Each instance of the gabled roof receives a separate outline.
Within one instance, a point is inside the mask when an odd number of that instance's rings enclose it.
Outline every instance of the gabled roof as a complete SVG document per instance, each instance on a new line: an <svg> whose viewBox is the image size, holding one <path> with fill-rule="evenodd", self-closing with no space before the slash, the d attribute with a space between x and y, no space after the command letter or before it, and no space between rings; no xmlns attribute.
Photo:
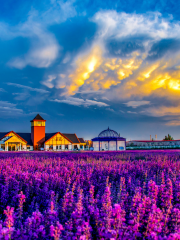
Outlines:
<svg viewBox="0 0 180 240"><path fill-rule="evenodd" d="M81 143L86 143L83 138L77 138L79 139Z"/></svg>
<svg viewBox="0 0 180 240"><path fill-rule="evenodd" d="M35 120L40 120L47 121L45 120L38 114L37 114L35 118L32 120L31 121L31 122Z"/></svg>
<svg viewBox="0 0 180 240"><path fill-rule="evenodd" d="M13 131L11 131L6 133L5 134L4 136L0 135L2 136L0 139L1 139L7 135L8 134L12 132L13 133L18 137L20 138L27 143L28 142L17 133Z"/></svg>
<svg viewBox="0 0 180 240"><path fill-rule="evenodd" d="M32 145L31 146L33 145L31 139L31 133L14 133L17 135L22 139L26 141L28 145ZM10 132L0 132L0 140L6 135Z"/></svg>
<svg viewBox="0 0 180 240"><path fill-rule="evenodd" d="M78 138L74 132L74 134L64 133L62 134L67 138L73 143L77 143L77 144L81 143L79 139Z"/></svg>
<svg viewBox="0 0 180 240"><path fill-rule="evenodd" d="M67 138L65 135L60 132L55 132L57 133L46 133L45 136L45 143L53 137L59 133L61 135L65 138L70 142L72 143L71 139Z"/></svg>

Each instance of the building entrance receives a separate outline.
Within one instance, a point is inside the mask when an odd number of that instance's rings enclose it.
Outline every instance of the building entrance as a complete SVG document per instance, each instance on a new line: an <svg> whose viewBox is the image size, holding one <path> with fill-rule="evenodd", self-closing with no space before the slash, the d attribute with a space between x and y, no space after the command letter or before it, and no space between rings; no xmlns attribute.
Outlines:
<svg viewBox="0 0 180 240"><path fill-rule="evenodd" d="M8 146L8 151L17 151L21 150L21 143L20 142L10 143L9 141Z"/></svg>

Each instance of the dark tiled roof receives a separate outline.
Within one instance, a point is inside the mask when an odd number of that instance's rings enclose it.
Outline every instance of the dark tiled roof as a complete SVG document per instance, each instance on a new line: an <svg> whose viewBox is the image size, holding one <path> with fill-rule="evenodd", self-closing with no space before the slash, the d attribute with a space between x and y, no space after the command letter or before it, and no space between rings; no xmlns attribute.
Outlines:
<svg viewBox="0 0 180 240"><path fill-rule="evenodd" d="M85 143L84 139L83 138L79 138L79 139L81 143Z"/></svg>
<svg viewBox="0 0 180 240"><path fill-rule="evenodd" d="M34 120L44 120L38 113L36 116L31 122Z"/></svg>
<svg viewBox="0 0 180 240"><path fill-rule="evenodd" d="M17 133L18 135L26 141L27 141L27 144L33 146L33 144L31 138L31 133Z"/></svg>
<svg viewBox="0 0 180 240"><path fill-rule="evenodd" d="M75 143L79 144L80 142L77 137L76 134L62 133L63 135L71 141L73 142L71 143Z"/></svg>
<svg viewBox="0 0 180 240"><path fill-rule="evenodd" d="M46 141L52 137L56 134L58 133L56 132L54 133L45 133L45 141Z"/></svg>
<svg viewBox="0 0 180 240"><path fill-rule="evenodd" d="M0 139L1 139L9 132L0 132Z"/></svg>

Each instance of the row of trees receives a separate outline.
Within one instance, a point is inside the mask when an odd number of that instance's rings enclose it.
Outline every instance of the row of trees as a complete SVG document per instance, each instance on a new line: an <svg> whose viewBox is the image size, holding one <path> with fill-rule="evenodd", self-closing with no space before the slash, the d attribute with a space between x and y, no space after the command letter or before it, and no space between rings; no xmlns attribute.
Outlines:
<svg viewBox="0 0 180 240"><path fill-rule="evenodd" d="M172 138L170 134L167 134L169 135L164 137L166 138L162 139L165 141L170 140L174 140L173 137Z"/></svg>

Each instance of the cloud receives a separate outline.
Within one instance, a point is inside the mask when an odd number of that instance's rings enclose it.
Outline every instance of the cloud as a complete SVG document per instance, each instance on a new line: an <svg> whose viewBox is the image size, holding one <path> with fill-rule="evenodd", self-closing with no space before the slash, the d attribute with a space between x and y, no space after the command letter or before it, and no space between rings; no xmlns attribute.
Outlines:
<svg viewBox="0 0 180 240"><path fill-rule="evenodd" d="M68 98L61 100L57 99L51 100L50 101L61 103L65 103L71 105L78 106L82 106L87 107L92 106L105 107L110 105L107 104L102 102L98 102L93 100L84 99L86 100L83 99L71 97L68 97Z"/></svg>
<svg viewBox="0 0 180 240"><path fill-rule="evenodd" d="M173 120L166 123L165 125L170 126L180 126L180 119L178 120Z"/></svg>
<svg viewBox="0 0 180 240"><path fill-rule="evenodd" d="M30 97L32 96L26 92L23 93L12 93L12 95L15 95L15 98L13 99L23 101L29 98Z"/></svg>
<svg viewBox="0 0 180 240"><path fill-rule="evenodd" d="M90 19L98 25L98 29L94 40L91 46L86 50L80 51L72 63L64 72L65 78L60 77L60 73L56 74L53 73L53 84L50 76L42 82L51 88L61 89L60 95L71 96L80 93L91 93L97 96L102 90L101 97L106 97L112 101L121 101L129 98L132 102L137 97L142 99L143 104L143 97L155 95L161 97L171 97L175 91L180 91L180 82L179 78L180 72L180 49L178 46L180 26L180 22L174 22L169 18L163 18L161 14L157 12L153 13L137 14L118 13L115 11L100 11ZM173 39L176 39L176 51L172 46ZM163 43L163 53L158 54L159 48ZM111 41L113 44L109 49ZM168 51L165 50L167 44ZM152 62L152 56L154 56L154 60Z"/></svg>
<svg viewBox="0 0 180 240"><path fill-rule="evenodd" d="M1 116L6 115L19 115L23 114L23 110L16 107L17 105L13 103L11 103L7 101L0 101L0 110Z"/></svg>
<svg viewBox="0 0 180 240"><path fill-rule="evenodd" d="M110 108L106 108L106 110L110 111L114 113L115 113L114 109Z"/></svg>
<svg viewBox="0 0 180 240"><path fill-rule="evenodd" d="M146 115L154 116L155 117L170 116L180 116L180 105L176 106L162 106L146 108L146 109L142 111L140 112Z"/></svg>
<svg viewBox="0 0 180 240"><path fill-rule="evenodd" d="M26 115L35 115L39 114L43 116L44 115L48 116L49 114L42 112L29 112L31 113L26 113Z"/></svg>
<svg viewBox="0 0 180 240"><path fill-rule="evenodd" d="M132 114L137 114L137 112L129 111L126 112Z"/></svg>
<svg viewBox="0 0 180 240"><path fill-rule="evenodd" d="M129 107L136 108L140 106L147 105L151 104L150 103L150 101L130 101L126 103L123 103Z"/></svg>
<svg viewBox="0 0 180 240"><path fill-rule="evenodd" d="M57 79L55 78L57 77L53 75L49 75L47 80L41 83L44 85L48 87L49 88L53 88L54 87L53 80Z"/></svg>
<svg viewBox="0 0 180 240"><path fill-rule="evenodd" d="M1 34L0 38L4 40L14 39L18 37L22 37L30 41L30 48L28 52L21 56L15 57L11 59L8 63L8 65L15 68L22 69L29 65L34 67L41 68L46 68L50 66L55 60L59 54L60 47L55 37L48 29L52 24L60 23L67 20L67 18L75 16L76 14L75 8L73 6L73 1L68 1L64 2L60 1L52 1L47 10L43 12L39 12L35 9L33 9L29 12L27 20L19 23L19 24L12 26L4 22L0 22L0 28Z"/></svg>
<svg viewBox="0 0 180 240"><path fill-rule="evenodd" d="M89 94L100 93L100 94L104 92L102 90L96 91L90 90L86 90L84 91L80 91L75 93L85 94Z"/></svg>
<svg viewBox="0 0 180 240"><path fill-rule="evenodd" d="M59 52L60 47L57 42L53 34L49 33L46 29L44 29L42 25L36 22L35 22L31 19L30 19L25 23L20 25L14 30L16 33L16 37L21 36L25 38L29 38L31 41L31 45L30 49L27 53L22 56L11 59L8 63L9 66L21 69L25 68L28 65L39 68L46 68L50 66L57 57Z"/></svg>
<svg viewBox="0 0 180 240"><path fill-rule="evenodd" d="M26 89L32 91L38 92L43 94L44 93L49 93L49 91L42 89L37 88L33 88L28 86L23 85L14 83L8 83L6 84L10 85L20 88Z"/></svg>
<svg viewBox="0 0 180 240"><path fill-rule="evenodd" d="M168 38L173 38L178 36L177 30L179 30L179 24L173 23L170 21L173 19L166 19L162 17L161 13L157 12L151 12L143 14L138 14L118 13L115 11L100 11L91 19L99 25L99 31L98 33L101 38L106 39L111 38L115 39L120 39L125 38L128 36L147 36L147 41L150 38L157 40Z"/></svg>
<svg viewBox="0 0 180 240"><path fill-rule="evenodd" d="M2 88L0 88L0 92L7 92Z"/></svg>
<svg viewBox="0 0 180 240"><path fill-rule="evenodd" d="M50 66L51 64L56 58L58 54L59 48L55 43L53 43L51 44L46 46L40 47L40 46L30 50L29 52L22 57L19 57L15 58L8 62L8 65L15 68L22 69L28 65L39 68L46 68ZM45 39L45 36L44 37ZM42 45L42 42L41 43Z"/></svg>

